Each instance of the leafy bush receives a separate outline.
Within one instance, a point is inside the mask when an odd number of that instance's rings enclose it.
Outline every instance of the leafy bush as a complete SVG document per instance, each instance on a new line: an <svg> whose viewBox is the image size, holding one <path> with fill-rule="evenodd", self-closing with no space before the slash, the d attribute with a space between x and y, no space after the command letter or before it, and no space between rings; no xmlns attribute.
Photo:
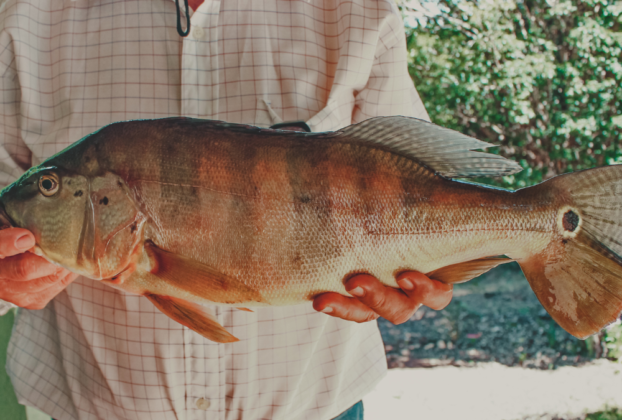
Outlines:
<svg viewBox="0 0 622 420"><path fill-rule="evenodd" d="M604 346L606 350L607 357L614 360L622 361L622 324L618 323L617 325L614 325L605 330L603 337Z"/></svg>
<svg viewBox="0 0 622 420"><path fill-rule="evenodd" d="M482 181L506 187L524 187L561 173L622 162L622 1L596 0L432 0L421 3L415 0L399 3L406 19L409 54L409 70L433 122L501 146L488 151L516 159L525 169L521 173L499 179ZM602 334L610 358L622 360L622 326L618 325Z"/></svg>
<svg viewBox="0 0 622 420"><path fill-rule="evenodd" d="M527 169L518 174L494 181L499 185L510 187L524 187L560 173L614 163L622 163L622 110L622 64L622 3L603 0L479 0L442 0L422 5L413 1L402 3L401 7L412 27L406 29L410 59L409 69L433 122L502 146L491 151L514 159ZM438 10L423 17L427 4Z"/></svg>
<svg viewBox="0 0 622 420"><path fill-rule="evenodd" d="M589 414L584 418L587 420L622 420L622 410L616 408Z"/></svg>

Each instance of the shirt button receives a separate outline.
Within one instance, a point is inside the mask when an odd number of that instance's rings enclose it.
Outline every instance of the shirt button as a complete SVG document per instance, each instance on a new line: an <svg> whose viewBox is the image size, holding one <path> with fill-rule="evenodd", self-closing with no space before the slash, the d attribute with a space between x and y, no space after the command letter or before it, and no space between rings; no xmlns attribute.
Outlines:
<svg viewBox="0 0 622 420"><path fill-rule="evenodd" d="M204 37L205 33L204 29L203 28L198 26L194 26L192 31L194 39L201 39Z"/></svg>
<svg viewBox="0 0 622 420"><path fill-rule="evenodd" d="M196 401L196 406L198 409L206 411L211 406L210 401L203 398L201 398Z"/></svg>

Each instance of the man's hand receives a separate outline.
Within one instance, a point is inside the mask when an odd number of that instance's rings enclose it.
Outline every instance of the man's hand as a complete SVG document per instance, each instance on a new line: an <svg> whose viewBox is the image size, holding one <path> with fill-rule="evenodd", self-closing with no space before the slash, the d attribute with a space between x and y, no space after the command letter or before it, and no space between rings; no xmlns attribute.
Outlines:
<svg viewBox="0 0 622 420"><path fill-rule="evenodd" d="M78 275L48 262L44 259L27 251L34 247L35 243L34 236L27 230L18 228L0 229L0 299L1 299L27 309L43 309L49 301L67 287Z"/></svg>
<svg viewBox="0 0 622 420"><path fill-rule="evenodd" d="M374 320L381 316L396 325L407 321L422 304L435 310L443 309L451 301L453 286L430 279L422 273L410 271L400 274L397 278L397 282L401 289L397 289L385 286L373 276L365 274L357 275L349 279L345 284L346 290L355 297L350 298L336 293L324 293L314 298L313 307L318 311L347 320L358 322L365 322Z"/></svg>

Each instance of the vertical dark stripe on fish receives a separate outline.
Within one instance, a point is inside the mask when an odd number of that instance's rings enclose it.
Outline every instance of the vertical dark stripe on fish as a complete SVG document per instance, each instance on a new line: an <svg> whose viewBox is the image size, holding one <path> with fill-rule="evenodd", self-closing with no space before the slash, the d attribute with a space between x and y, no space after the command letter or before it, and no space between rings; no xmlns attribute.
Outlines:
<svg viewBox="0 0 622 420"><path fill-rule="evenodd" d="M228 190L233 193L229 196L230 204L226 232L230 233L227 240L230 244L229 249L234 251L228 256L230 267L246 267L250 264L256 249L256 239L255 230L257 214L258 186L254 183L253 175L260 161L257 151L257 142L254 134L244 133L233 133L236 137L223 144L226 150L224 158L228 160L226 167L229 168L232 181L236 185L231 185Z"/></svg>
<svg viewBox="0 0 622 420"><path fill-rule="evenodd" d="M375 230L376 225L384 221L382 208L382 195L378 195L375 191L375 187L372 182L377 175L378 167L379 154L384 152L358 145L350 145L351 149L349 152L352 156L352 171L357 183L356 188L357 197L356 202L360 204L360 209L363 213L359 215L365 225L368 232Z"/></svg>
<svg viewBox="0 0 622 420"><path fill-rule="evenodd" d="M175 130L167 141L159 142L158 159L160 166L160 198L162 202L161 211L163 220L169 221L171 226L189 225L187 209L199 208L200 204L199 194L196 187L192 186L194 180L199 172L200 159L187 147L193 143L182 140ZM190 137L196 141L194 136Z"/></svg>
<svg viewBox="0 0 622 420"><path fill-rule="evenodd" d="M422 203L422 196L427 196L420 193L426 188L423 184L429 175L421 166L413 162L408 162L411 164L404 168L405 172L401 178L402 192L400 201L402 206L403 227L404 233L414 233L418 230L417 227L421 225L423 221L419 219L422 207L428 203Z"/></svg>
<svg viewBox="0 0 622 420"><path fill-rule="evenodd" d="M330 199L331 180L326 168L331 164L330 153L327 149L328 144L319 139L307 138L290 143L286 153L287 173L294 203L295 219L295 236L296 246L291 255L292 267L300 268L306 259L312 259L320 255L330 259L340 254L335 230L333 224L333 204Z"/></svg>

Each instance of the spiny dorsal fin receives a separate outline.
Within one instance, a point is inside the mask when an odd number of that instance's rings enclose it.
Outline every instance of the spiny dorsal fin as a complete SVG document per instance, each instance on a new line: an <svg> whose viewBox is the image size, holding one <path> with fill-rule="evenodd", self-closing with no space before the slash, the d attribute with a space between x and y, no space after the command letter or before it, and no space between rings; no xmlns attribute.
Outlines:
<svg viewBox="0 0 622 420"><path fill-rule="evenodd" d="M497 155L472 151L478 149L485 149L493 145L440 126L414 118L399 116L373 118L340 130L335 133L341 141L372 144L417 161L439 174L448 177L502 176L516 173L522 169L517 163Z"/></svg>

